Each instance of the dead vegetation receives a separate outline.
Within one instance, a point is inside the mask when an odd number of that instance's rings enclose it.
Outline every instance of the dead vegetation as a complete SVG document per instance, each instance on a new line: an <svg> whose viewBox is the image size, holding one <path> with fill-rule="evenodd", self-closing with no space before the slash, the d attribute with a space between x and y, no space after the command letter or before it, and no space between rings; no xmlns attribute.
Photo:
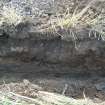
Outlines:
<svg viewBox="0 0 105 105"><path fill-rule="evenodd" d="M37 85L31 83L27 80L23 80L23 82L22 83L18 83L4 84L0 86L0 88L2 87L1 91L0 92L0 104L3 105L105 105L105 102L96 103L95 104L92 100L85 96L84 92L83 91L84 97L83 99L75 99L68 97L66 97L66 96L55 93L47 92L48 91L43 91L42 88Z"/></svg>
<svg viewBox="0 0 105 105"><path fill-rule="evenodd" d="M60 35L59 30L67 30L72 31L69 33L74 33L75 35L76 31L76 30L80 29L81 31L81 27L87 28L88 29L89 27L89 38L91 35L91 33L94 33L94 37L96 37L97 32L103 41L104 39L105 34L104 29L104 25L105 19L104 21L105 15L105 9L103 5L105 4L105 1L103 0L93 0L89 1L91 0L86 1L82 0L72 0L68 1L68 0L61 1L61 3L59 3L59 0L58 1L58 6L60 6L58 9L57 7L58 11L56 11L56 15L51 17L50 17L49 21L40 28L40 31L44 32L42 31L48 32L46 31L54 32ZM73 34L68 34L71 35ZM56 4L56 1L55 2ZM75 37L74 38L75 40Z"/></svg>
<svg viewBox="0 0 105 105"><path fill-rule="evenodd" d="M81 30L81 28L84 28L89 29L89 38L93 32L94 33L94 37L97 37L96 33L97 35L98 33L102 40L104 40L105 32L104 28L105 22L104 24L105 12L105 6L104 8L105 1L103 0L56 0L48 1L50 4L51 5L50 12L47 13L43 10L38 8L38 4L36 8L34 5L34 0L26 1L28 2L24 2L25 5L26 6L24 7L18 6L21 9L16 9L15 4L16 6L18 5L13 2L9 3L8 5L4 3L0 13L0 27L5 29L3 30L11 34L11 36L15 34L19 31L16 28L15 30L15 26L23 22L23 23L28 21L29 22L33 24L34 24L31 29L31 31L35 32L44 33L51 33L59 35L63 38L63 37L59 31L60 30L67 30L67 34L75 39L75 34L77 30ZM28 7L30 8L30 6L32 10L30 13L32 12L32 14L25 15L28 13L26 13L24 14L25 11L22 10L24 10L25 7ZM24 12L22 13L22 15L20 11L22 11ZM7 30L8 26L10 28ZM21 6L21 2L19 2L20 4ZM45 3L47 6L47 2ZM2 4L3 0L1 3L0 4ZM36 2L35 6L37 4ZM36 14L37 11L37 16Z"/></svg>

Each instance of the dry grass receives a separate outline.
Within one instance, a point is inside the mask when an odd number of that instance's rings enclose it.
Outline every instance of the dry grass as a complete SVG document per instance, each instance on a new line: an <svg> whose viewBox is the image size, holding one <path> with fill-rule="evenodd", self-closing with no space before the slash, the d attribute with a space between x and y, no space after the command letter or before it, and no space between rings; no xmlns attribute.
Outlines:
<svg viewBox="0 0 105 105"><path fill-rule="evenodd" d="M80 99L76 99L65 96L64 94L67 88L66 87L67 87L66 84L64 89L63 88L62 96L61 94L53 93L45 91L42 91L44 90L39 88L42 88L37 85L31 83L27 80L23 80L23 82L19 83L15 83L5 84L5 80L3 85L0 85L0 105L105 105L105 102L100 101L96 101L99 103L94 103L94 101L90 99L87 97L86 96L84 91L83 93L83 97L85 98Z"/></svg>
<svg viewBox="0 0 105 105"><path fill-rule="evenodd" d="M9 24L14 24L15 25L20 23L21 21L22 23L22 16L21 16L18 14L17 13L15 9L11 7L11 8L5 6L4 5L3 10L0 20L0 24L3 24L1 23L5 22Z"/></svg>
<svg viewBox="0 0 105 105"><path fill-rule="evenodd" d="M45 21L43 25L42 23L40 27L38 30L38 31L43 32L52 32L60 34L58 32L59 29L67 29L69 30L73 28L84 27L90 26L91 27L89 35L92 32L96 32L100 34L101 37L104 41L105 37L104 39L105 34L104 30L105 18L105 12L103 14L102 11L100 13L96 12L97 13L92 13L91 9L95 7L96 5L96 4L100 3L104 3L105 1L103 0L89 0L85 6L84 6L81 3L83 2L79 1L78 5L74 6L77 7L72 11L74 12L70 12L71 10L70 6L66 6L68 7L66 8L65 2L63 5L66 9L63 11L65 12L59 13L59 9L55 12L57 13L53 15L55 16L50 17L49 20ZM4 5L2 14L1 16L3 17L0 17L0 24L1 26L3 22L5 22L9 24L9 25L12 24L16 25L21 22L25 20L23 16L19 15L14 8L10 7L10 8L5 6ZM31 21L31 17L29 18L30 17L25 17L27 21ZM55 6L56 1L52 1L55 3L53 3ZM79 8L79 5L83 6L83 7ZM102 7L101 9L103 9L105 11L105 8ZM97 11L98 6L95 8ZM31 5L29 1L27 1L29 2L27 3ZM68 0L66 0L67 3ZM61 8L63 8L62 5ZM96 33L93 34L96 35ZM69 3L67 4L69 5ZM90 13L90 17L89 15ZM40 16L39 18L41 18ZM74 2L75 4L75 1ZM39 13L40 15L40 12ZM91 17L93 18L90 18Z"/></svg>
<svg viewBox="0 0 105 105"><path fill-rule="evenodd" d="M60 95L55 93L51 93L43 91L39 91L37 94L37 97L35 98L31 98L24 96L22 96L18 94L12 92L6 93L0 92L0 104L3 105L105 105L105 102L99 103L95 103L91 100L87 98L81 99L76 100L76 99L65 97L67 96Z"/></svg>
<svg viewBox="0 0 105 105"><path fill-rule="evenodd" d="M92 20L90 24L91 24L91 28L90 33L90 35L93 30L94 34L95 38L98 32L99 34L99 38L100 36L102 40L105 40L105 14L100 14L99 16Z"/></svg>
<svg viewBox="0 0 105 105"><path fill-rule="evenodd" d="M85 13L86 13L91 6L94 3L97 1L93 0L84 8L80 12L76 14L77 11L77 8L74 10L73 14L71 14L69 13L69 8L67 8L67 10L66 9L67 13L65 14L64 12L63 17L61 18L57 16L58 18L56 19L56 21L55 21L55 27L57 27L57 26L61 27L63 29L63 28L76 27L77 24L82 22L81 19ZM53 20L50 20L53 21ZM51 22L52 23L52 22ZM53 24L52 24L53 25Z"/></svg>
<svg viewBox="0 0 105 105"><path fill-rule="evenodd" d="M101 3L99 4L103 3L104 5L105 1L103 0L93 0L91 1L83 8L78 12L78 5L77 8L76 7L72 14L71 12L70 14L70 8L68 7L65 12L66 13L60 14L56 14L56 18L50 18L50 21L47 28L45 28L45 31L58 32L59 29L73 30L71 29L74 28L76 32L76 29L79 27L87 27L87 26L91 27L90 30L89 34L90 36L91 32L93 32L95 37L96 37L96 34L97 32L102 39L103 40L105 40L105 28L104 30L105 26L105 8L100 7L102 8L100 9L104 10L98 13L96 10L94 14L93 10L92 12L91 9L92 8L96 6L96 4ZM97 10L98 7L94 8Z"/></svg>

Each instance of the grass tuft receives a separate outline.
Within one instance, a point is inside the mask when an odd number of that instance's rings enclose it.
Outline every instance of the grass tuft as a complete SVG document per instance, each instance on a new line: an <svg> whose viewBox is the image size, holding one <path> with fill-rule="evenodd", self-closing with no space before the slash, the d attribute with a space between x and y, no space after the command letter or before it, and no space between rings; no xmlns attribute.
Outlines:
<svg viewBox="0 0 105 105"><path fill-rule="evenodd" d="M3 22L7 22L5 23L12 25L10 24L14 24L15 25L20 23L21 21L22 23L22 16L21 16L18 14L17 13L15 9L11 7L11 8L5 6L4 5L3 10L0 20L1 18L0 22L2 25Z"/></svg>

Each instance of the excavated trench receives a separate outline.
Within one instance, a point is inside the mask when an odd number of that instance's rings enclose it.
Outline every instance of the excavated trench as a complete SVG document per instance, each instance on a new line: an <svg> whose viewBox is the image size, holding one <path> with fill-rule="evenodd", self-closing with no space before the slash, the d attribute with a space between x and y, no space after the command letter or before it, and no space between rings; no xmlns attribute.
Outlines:
<svg viewBox="0 0 105 105"><path fill-rule="evenodd" d="M25 93L28 88L29 91L30 86L26 86L28 80L28 84L36 84L41 87L44 91L60 93L61 94L75 98L84 98L88 97L97 103L104 99L105 102L105 42L102 37L100 32L104 30L104 22L101 30L99 25L98 33L96 29L94 31L95 26L91 26L91 21L92 21L101 14L105 14L103 10L105 10L104 1L102 0L99 1L95 0L51 0L30 0L32 1L26 0L0 0L0 60L0 91L7 90L18 93L21 92ZM80 13L82 19L77 19L81 23L75 22L75 19ZM71 23L71 29L69 26L68 19ZM29 94L24 96L30 96L30 91ZM79 13L76 16L75 13ZM65 19L67 14L67 20ZM72 18L74 19L72 24ZM86 17L86 22L84 21ZM86 23L89 22L90 24Z"/></svg>
<svg viewBox="0 0 105 105"><path fill-rule="evenodd" d="M66 40L61 38L63 37L59 36L55 36L47 38L45 37L39 37L42 36L46 36L46 34L30 33L29 37L24 38L10 37L9 35L3 34L0 38L0 81L1 85L5 80L5 83L18 82L22 81L23 79L27 79L34 83L39 85L39 86L43 87L44 90L52 92L57 92L61 94L65 94L68 96L76 98L82 98L84 97L83 92L85 92L86 96L86 97L95 98L95 99L99 98L104 100L105 94L104 90L105 88L105 77L104 79L105 73L105 42L102 40L98 38L94 38L93 36L89 37L87 37L86 33L81 33L76 41L72 40ZM71 38L66 38L69 39Z"/></svg>
<svg viewBox="0 0 105 105"><path fill-rule="evenodd" d="M87 76L97 75L101 75L104 76L104 71L105 67L104 62L105 64L105 53L104 55L105 47L104 45L105 43L102 39L98 40L97 38L92 37L84 38L86 35L83 36L74 41L70 40L69 41L65 40L63 40L61 36L56 36L48 38L40 38L40 34L37 38L38 34L34 33L32 37L31 35L27 38L22 38L24 39L18 38L13 38L9 36L4 35L0 36L0 66L0 71L3 72L25 73L33 73L57 75L58 74L64 75L65 74L70 75L75 74ZM44 34L41 35L45 36Z"/></svg>

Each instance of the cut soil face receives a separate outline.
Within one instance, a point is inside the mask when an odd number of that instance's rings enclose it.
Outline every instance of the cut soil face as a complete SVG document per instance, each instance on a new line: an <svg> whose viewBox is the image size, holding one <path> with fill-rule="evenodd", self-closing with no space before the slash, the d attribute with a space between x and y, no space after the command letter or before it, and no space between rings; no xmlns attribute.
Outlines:
<svg viewBox="0 0 105 105"><path fill-rule="evenodd" d="M22 89L22 88L26 89L28 91L29 87L32 88L29 86L28 88L24 86L24 82L21 82L25 79L29 80L31 83L29 84L37 84L40 88L41 86L44 91L54 92L62 94L70 97L77 98L81 98L88 97L96 100L97 99L105 100L105 81L104 83L105 77L104 79L105 73L105 64L104 66L105 58L105 53L104 55L105 45L104 47L105 42L101 40L97 40L97 38L92 37L88 37L88 38L84 36L80 37L79 35L79 40L76 41L76 47L74 41L68 41L61 39L61 37L56 36L52 36L47 39L46 34L43 34L44 38L44 39L36 34L34 33L35 36L31 36L28 38L21 39L8 37L4 38L5 39L1 38L0 45L1 45L0 52L0 77L1 85L0 87L1 91L7 89L8 91L7 87L9 87L10 91L13 91L20 94L32 97L35 97L29 94L31 92L25 93ZM84 35L88 36L87 35L86 32ZM34 89L31 93L35 91L35 89ZM18 87L15 89L16 85ZM13 82L12 84L10 83ZM4 85L5 82L5 87Z"/></svg>

